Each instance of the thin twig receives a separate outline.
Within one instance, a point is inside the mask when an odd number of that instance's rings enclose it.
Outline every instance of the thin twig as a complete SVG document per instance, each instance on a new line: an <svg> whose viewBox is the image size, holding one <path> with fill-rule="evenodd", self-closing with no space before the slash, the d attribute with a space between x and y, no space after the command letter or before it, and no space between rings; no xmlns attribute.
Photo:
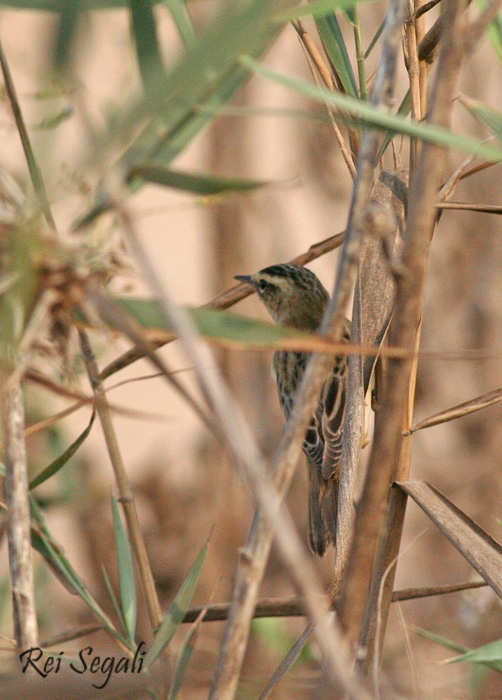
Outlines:
<svg viewBox="0 0 502 700"><path fill-rule="evenodd" d="M154 632L162 622L162 613L146 549L138 518L134 499L121 454L106 397L99 375L97 364L87 336L84 331L79 331L81 349L91 386L98 400L97 409L115 476L119 493L119 499L122 505L145 596L151 625Z"/></svg>
<svg viewBox="0 0 502 700"><path fill-rule="evenodd" d="M439 209L459 210L477 212L479 213L502 214L502 206L485 204L477 204L465 202L438 202L435 206Z"/></svg>
<svg viewBox="0 0 502 700"><path fill-rule="evenodd" d="M442 0L430 0L418 8L415 12L413 16L415 20L420 18L426 13L435 7Z"/></svg>
<svg viewBox="0 0 502 700"><path fill-rule="evenodd" d="M392 596L392 602L406 601L449 594L482 587L490 585L485 581L473 581L430 587L419 587L399 590L394 592ZM304 599L297 597L286 599L262 599L257 601L253 618L272 617L297 617L306 615L306 608ZM192 608L185 615L182 623L190 623L194 621L203 609L207 610L205 622L227 620L232 603L217 603L212 605ZM336 600L332 607L336 607Z"/></svg>

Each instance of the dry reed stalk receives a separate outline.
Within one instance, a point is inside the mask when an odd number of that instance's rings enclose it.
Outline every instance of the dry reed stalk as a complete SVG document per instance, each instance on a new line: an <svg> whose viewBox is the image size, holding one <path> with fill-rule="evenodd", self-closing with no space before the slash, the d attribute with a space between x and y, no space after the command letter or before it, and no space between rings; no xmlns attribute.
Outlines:
<svg viewBox="0 0 502 700"><path fill-rule="evenodd" d="M409 390L412 380L412 360L391 360L384 387L382 407L377 418L378 428L375 434L362 496L357 508L355 534L347 575L341 595L340 614L343 625L351 644L356 645L361 631L371 577L371 568L367 563L372 561L381 538L389 489L398 468L402 444L402 431L403 419L409 400ZM396 307L392 324L395 339L401 347L414 348L421 315L423 286L428 248L436 217L434 202L440 187L445 157L444 150L429 144L424 144L409 200L408 221L402 260L405 273L397 279ZM433 93L429 122L446 127L450 124L452 104L463 55L458 39L461 34L461 15L465 4L446 0L445 28ZM376 600L372 597L369 602L370 609L366 611L366 620L371 620L376 614L375 606ZM402 506L397 512L405 513Z"/></svg>
<svg viewBox="0 0 502 700"><path fill-rule="evenodd" d="M380 545L359 639L359 644L362 649L360 666L366 673L371 667L375 656L379 656L382 649L396 571L396 565L403 528L407 497L403 490L392 488L390 492L386 523ZM412 442L410 431L413 418L413 409L418 356L416 354L411 366L405 407L403 436L398 449L399 458L394 478L400 482L408 480L411 460ZM451 50L456 65L450 68L450 94L454 94L452 86L456 84L462 60L474 44L468 49L464 39L466 31L472 32L469 28L462 33L459 20L458 35L449 40L456 44ZM442 198L450 195L468 164L469 158L442 189ZM491 14L484 12L477 24L477 35L479 39L481 26L485 26ZM422 288L416 300L416 318L421 320ZM420 336L420 322L419 320L413 346L418 352ZM391 343L403 341L396 330L396 335L391 334ZM379 606L378 613L380 634L377 640L376 610ZM375 428L376 432L381 429L380 422L381 416L377 415ZM436 86L436 94L441 94L441 88ZM443 105L445 112L448 106ZM424 251L424 266L426 256Z"/></svg>
<svg viewBox="0 0 502 700"><path fill-rule="evenodd" d="M101 423L108 451L114 472L119 494L119 500L122 505L132 546L136 560L152 628L154 632L162 622L162 613L137 513L133 494L125 468L112 420L111 413L99 374L97 364L87 334L83 331L79 331L80 345L90 383L97 400L96 407Z"/></svg>
<svg viewBox="0 0 502 700"><path fill-rule="evenodd" d="M5 373L2 378L1 407L3 434L3 446L5 458L5 497L8 510L7 527L10 572L13 604L14 636L19 649L36 646L38 634L31 557L31 532L27 459L25 440L25 418L22 382L32 355L34 342L44 330L48 320L54 299L53 290L45 290L38 300L14 353L13 366L10 374Z"/></svg>
<svg viewBox="0 0 502 700"><path fill-rule="evenodd" d="M368 203L373 183L381 134L374 130L365 130L362 137L356 178L337 280L332 303L337 304L336 315L333 311L331 324L335 325L344 314L353 288L364 237L371 234L371 217L369 216ZM376 75L370 101L373 105L390 105L393 95L397 56L400 46L401 33L406 11L406 3L399 0L394 0L389 6L381 59ZM338 508L340 512L349 517L349 527L342 525L340 518L338 527L340 538L336 551L335 578L330 590L331 600L337 595L347 562L352 538L351 529L356 476L343 473L340 480L350 486L340 489ZM356 459L352 459L343 465L344 471L350 471L354 473L357 468ZM349 383L355 368L355 361L349 365ZM364 395L360 399L364 403Z"/></svg>
<svg viewBox="0 0 502 700"><path fill-rule="evenodd" d="M1 393L2 426L4 438L5 470L5 497L8 510L7 529L14 626L14 635L17 646L20 650L38 646L38 630L34 595L31 550L30 512L28 496L28 480L26 450L24 434L24 406L21 382L19 378L12 381L7 378Z"/></svg>

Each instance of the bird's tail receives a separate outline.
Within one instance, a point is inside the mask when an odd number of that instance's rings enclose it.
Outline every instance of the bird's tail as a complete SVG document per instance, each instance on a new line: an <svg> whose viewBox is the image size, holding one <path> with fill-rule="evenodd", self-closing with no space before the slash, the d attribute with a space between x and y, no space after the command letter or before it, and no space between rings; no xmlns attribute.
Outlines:
<svg viewBox="0 0 502 700"><path fill-rule="evenodd" d="M309 491L309 544L312 551L322 557L331 542L335 546L336 538L337 505L338 489L338 475L326 480L315 465L308 459Z"/></svg>

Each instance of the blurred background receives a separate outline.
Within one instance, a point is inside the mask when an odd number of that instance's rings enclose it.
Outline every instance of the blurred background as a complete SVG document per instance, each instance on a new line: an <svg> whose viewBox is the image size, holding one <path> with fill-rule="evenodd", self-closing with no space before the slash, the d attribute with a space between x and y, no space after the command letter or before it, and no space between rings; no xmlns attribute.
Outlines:
<svg viewBox="0 0 502 700"><path fill-rule="evenodd" d="M266 180L272 184L251 194L204 199L149 184L129 202L142 238L169 290L179 304L198 306L232 285L234 274L248 274L274 263L285 261L345 227L352 184L327 121L287 117L272 110L323 110L300 96L260 78L252 78L233 101L240 113L220 116L175 162L179 169ZM253 513L253 501L224 453L175 392L167 386L146 361L140 361L108 380L107 387L139 376L144 379L113 388L108 397L117 405L156 414L156 419L115 416L119 443L137 499L139 514L163 608L167 607L213 527L210 549L194 602L230 600L238 550L244 543ZM47 70L56 28L55 17L45 12L0 9L0 35L45 179L58 228L64 232L89 203L101 175L86 159L93 128L105 124L113 105L138 85L138 71L125 9L92 12L84 16L73 66L75 83L69 92L49 83ZM421 347L428 352L419 363L416 420L501 386L502 277L502 228L496 215L445 211L431 245ZM502 680L492 671L475 691L475 673L467 664L441 665L453 652L418 635L415 628L423 628L471 648L500 637L502 622L500 603L488 588L393 605L383 663L389 684L389 697L501 697ZM100 570L103 563L115 587L117 583L110 501L115 483L98 421L84 445L59 475L38 490L52 531L105 610L115 616ZM497 539L501 528L502 405L495 405L471 416L419 432L415 435L412 478L428 480ZM207 366L220 365L266 456L272 457L284 425L270 371L271 353L208 351ZM476 573L414 504L410 502L395 588L426 586L467 580ZM301 619L256 620L238 697L255 698L306 623ZM93 620L80 599L66 592L39 558L35 559L41 639ZM491 43L485 38L467 65L460 91L500 109L502 85ZM203 624L185 686L185 698L206 698L225 623ZM90 418L88 407L28 441L32 474L37 473L80 434ZM0 165L15 177L23 189L29 189L24 157L7 100L3 94L0 106ZM283 72L311 80L308 65L294 28L288 25L270 51L266 62ZM317 678L317 647L311 643L273 698L310 697ZM500 166L495 166L460 183L454 200L493 204L500 203ZM287 500L296 522L306 540L306 473L300 464ZM295 593L273 551L260 596L287 597ZM46 392L29 390L28 425L69 405ZM113 282L116 291L149 294L148 285L120 245L121 263L131 266ZM168 13L158 11L159 35L167 64L172 65L181 47ZM94 334L100 368L128 348L119 338ZM160 352L194 391L189 362L175 343ZM337 256L335 251L309 265L330 290L333 286ZM367 46L383 15L385 2L362 7ZM455 107L455 128L482 138L487 135L459 104ZM0 632L12 637L8 582L4 572ZM265 312L254 296L234 307L236 312L265 320ZM96 225L95 238L117 240L116 222L106 216ZM190 6L195 22L204 25L215 4L197 1ZM333 553L315 563L326 586L330 583ZM107 639L99 633L67 645L73 651L83 642L105 647ZM140 609L138 639L149 635L145 607ZM487 351L473 358L442 354L467 350ZM406 90L405 70L401 65L397 102ZM1 542L1 570L6 571L6 541ZM450 156L450 171L464 159L457 154ZM183 642L184 629L175 638L174 649Z"/></svg>

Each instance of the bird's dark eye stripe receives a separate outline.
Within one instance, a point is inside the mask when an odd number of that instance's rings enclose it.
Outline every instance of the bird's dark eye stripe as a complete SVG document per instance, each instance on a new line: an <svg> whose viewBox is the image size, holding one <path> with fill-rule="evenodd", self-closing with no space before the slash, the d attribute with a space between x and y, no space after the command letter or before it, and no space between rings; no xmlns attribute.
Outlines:
<svg viewBox="0 0 502 700"><path fill-rule="evenodd" d="M294 264L287 264L273 265L263 270L262 272L273 277L293 280L296 286L297 286L307 290L312 290L313 279L317 281L314 274L306 268L300 268Z"/></svg>

